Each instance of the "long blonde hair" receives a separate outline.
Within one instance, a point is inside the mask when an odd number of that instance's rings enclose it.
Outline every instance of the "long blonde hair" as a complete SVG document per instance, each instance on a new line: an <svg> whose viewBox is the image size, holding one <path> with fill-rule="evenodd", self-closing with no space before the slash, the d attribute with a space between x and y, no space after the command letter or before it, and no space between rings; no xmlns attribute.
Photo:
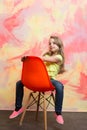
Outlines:
<svg viewBox="0 0 87 130"><path fill-rule="evenodd" d="M50 40L51 38L54 39L55 44L59 47L58 54L60 54L62 56L63 60L62 64L60 65L60 69L59 74L64 72L65 70L64 65L65 61L64 54L64 48L62 40L57 36L52 36L54 35L50 36ZM53 54L49 51L50 52L44 53L47 54L51 55Z"/></svg>

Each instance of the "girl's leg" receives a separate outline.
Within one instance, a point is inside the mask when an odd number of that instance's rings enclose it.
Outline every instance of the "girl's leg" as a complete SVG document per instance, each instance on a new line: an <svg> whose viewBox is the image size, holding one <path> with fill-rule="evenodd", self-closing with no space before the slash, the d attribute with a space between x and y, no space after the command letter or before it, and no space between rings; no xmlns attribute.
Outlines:
<svg viewBox="0 0 87 130"><path fill-rule="evenodd" d="M64 88L63 84L56 80L52 79L51 80L51 81L56 90L55 101L55 107L56 117L56 121L60 124L64 124L64 120L61 114L62 110L63 98L64 92Z"/></svg>
<svg viewBox="0 0 87 130"><path fill-rule="evenodd" d="M24 86L22 82L21 81L20 79L16 84L16 93L15 106L15 111L18 111L22 106L23 97L24 93Z"/></svg>
<svg viewBox="0 0 87 130"><path fill-rule="evenodd" d="M63 84L56 80L52 79L51 80L51 81L54 86L56 90L55 101L55 111L57 115L61 115L62 109L63 100L64 92L64 88Z"/></svg>
<svg viewBox="0 0 87 130"><path fill-rule="evenodd" d="M12 119L16 117L22 113L23 112L23 108L21 108L22 106L23 95L24 93L23 86L24 86L22 82L21 81L21 80L17 82L16 85L16 94L15 105L15 109L9 117L9 119Z"/></svg>

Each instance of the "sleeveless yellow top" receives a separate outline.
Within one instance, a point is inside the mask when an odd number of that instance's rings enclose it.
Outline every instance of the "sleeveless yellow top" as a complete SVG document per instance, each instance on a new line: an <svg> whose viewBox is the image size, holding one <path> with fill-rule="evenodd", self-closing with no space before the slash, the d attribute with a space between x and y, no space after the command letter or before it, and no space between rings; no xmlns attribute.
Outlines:
<svg viewBox="0 0 87 130"><path fill-rule="evenodd" d="M61 62L58 63L46 62L45 63L48 73L49 77L53 79L56 79L56 77L60 70L60 66L62 62L63 59L61 55L57 54L59 55L55 55L59 58L57 59L60 59ZM45 55L48 56L50 55Z"/></svg>

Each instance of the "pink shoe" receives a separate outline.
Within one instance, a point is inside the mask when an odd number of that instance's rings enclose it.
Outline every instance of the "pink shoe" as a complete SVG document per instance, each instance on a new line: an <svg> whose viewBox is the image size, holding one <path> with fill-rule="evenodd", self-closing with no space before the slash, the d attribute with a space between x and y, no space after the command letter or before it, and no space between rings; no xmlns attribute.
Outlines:
<svg viewBox="0 0 87 130"><path fill-rule="evenodd" d="M9 117L9 119L12 119L16 117L22 113L23 112L23 108L19 109L19 111L13 111L13 112Z"/></svg>
<svg viewBox="0 0 87 130"><path fill-rule="evenodd" d="M56 115L56 121L60 124L64 124L64 120L62 116L63 115Z"/></svg>

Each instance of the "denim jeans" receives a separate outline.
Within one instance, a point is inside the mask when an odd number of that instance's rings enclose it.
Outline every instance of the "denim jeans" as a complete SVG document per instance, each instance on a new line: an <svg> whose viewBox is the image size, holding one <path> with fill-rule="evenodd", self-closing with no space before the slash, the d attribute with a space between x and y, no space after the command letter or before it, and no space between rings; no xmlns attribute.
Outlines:
<svg viewBox="0 0 87 130"><path fill-rule="evenodd" d="M24 94L24 86L22 82L21 81L20 79L16 84L16 93L15 106L15 110L17 108L21 108L22 107L22 103Z"/></svg>
<svg viewBox="0 0 87 130"><path fill-rule="evenodd" d="M60 113L61 115L62 109L63 100L64 94L64 87L62 83L57 80L51 79L51 81L53 85L54 86L56 91L55 96L55 111L56 113Z"/></svg>
<svg viewBox="0 0 87 130"><path fill-rule="evenodd" d="M61 113L62 109L63 97L64 94L63 93L64 88L63 84L56 80L52 79L51 80L51 81L53 85L54 86L56 91L55 96L55 112L58 113L56 112ZM21 81L20 79L16 84L16 95L15 108L21 108L22 106L22 102L24 94L24 86L22 82Z"/></svg>

